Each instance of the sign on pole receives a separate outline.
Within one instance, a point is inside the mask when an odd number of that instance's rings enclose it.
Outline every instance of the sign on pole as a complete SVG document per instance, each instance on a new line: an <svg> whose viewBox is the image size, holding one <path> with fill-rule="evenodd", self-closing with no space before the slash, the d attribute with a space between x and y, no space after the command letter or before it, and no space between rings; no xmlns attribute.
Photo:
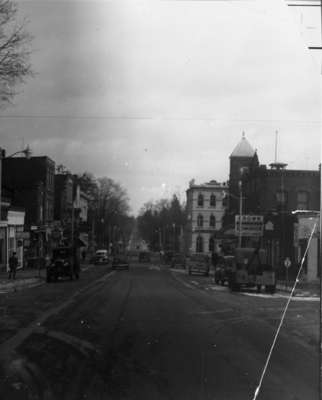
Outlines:
<svg viewBox="0 0 322 400"><path fill-rule="evenodd" d="M286 257L284 261L284 265L287 269L290 268L291 264L291 261L289 257Z"/></svg>
<svg viewBox="0 0 322 400"><path fill-rule="evenodd" d="M241 232L240 231L240 215L236 215L235 218L235 234L237 235L241 234L241 236L246 237L259 237L263 236L264 220L263 216L259 215L242 215L241 218Z"/></svg>

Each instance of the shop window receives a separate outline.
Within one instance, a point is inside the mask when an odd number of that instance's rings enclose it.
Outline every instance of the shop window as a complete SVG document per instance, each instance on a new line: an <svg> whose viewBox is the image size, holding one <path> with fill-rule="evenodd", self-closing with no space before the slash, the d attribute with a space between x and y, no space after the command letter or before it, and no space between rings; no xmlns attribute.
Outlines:
<svg viewBox="0 0 322 400"><path fill-rule="evenodd" d="M199 253L203 253L203 238L200 236L197 237L196 246L196 252Z"/></svg>
<svg viewBox="0 0 322 400"><path fill-rule="evenodd" d="M203 207L204 203L204 196L201 194L199 194L198 197L198 205L199 207Z"/></svg>

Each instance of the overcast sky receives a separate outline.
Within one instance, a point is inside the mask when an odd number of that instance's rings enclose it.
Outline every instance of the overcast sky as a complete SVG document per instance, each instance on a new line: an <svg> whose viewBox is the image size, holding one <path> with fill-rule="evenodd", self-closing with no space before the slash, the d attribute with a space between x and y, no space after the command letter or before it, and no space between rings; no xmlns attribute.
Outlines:
<svg viewBox="0 0 322 400"><path fill-rule="evenodd" d="M75 173L90 171L97 177L107 176L119 182L128 190L132 210L135 214L144 203L179 192L183 201L189 181L194 177L199 184L210 180L227 181L229 172L229 156L245 131L246 138L257 151L261 163L266 164L274 161L275 131L278 130L278 159L293 169L317 169L320 161L321 113L321 68L306 47L290 8L283 0L233 1L76 1L18 1L21 14L29 19L28 29L34 37L32 44L33 51L31 60L35 74L20 90L14 105L0 111L0 145L10 153L22 147L22 143L30 144L34 155L48 155L58 164L62 163ZM316 38L320 38L316 7L314 15L305 20L300 14L299 22Z"/></svg>

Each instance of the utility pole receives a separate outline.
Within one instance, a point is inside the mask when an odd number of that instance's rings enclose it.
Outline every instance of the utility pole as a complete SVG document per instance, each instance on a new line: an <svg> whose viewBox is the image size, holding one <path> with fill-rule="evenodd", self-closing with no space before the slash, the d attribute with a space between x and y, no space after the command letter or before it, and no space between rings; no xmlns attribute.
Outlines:
<svg viewBox="0 0 322 400"><path fill-rule="evenodd" d="M242 246L242 215L243 207L242 203L243 199L242 186L242 182L240 179L239 184L239 194L240 192L239 201L239 230L238 243L238 247L241 248Z"/></svg>

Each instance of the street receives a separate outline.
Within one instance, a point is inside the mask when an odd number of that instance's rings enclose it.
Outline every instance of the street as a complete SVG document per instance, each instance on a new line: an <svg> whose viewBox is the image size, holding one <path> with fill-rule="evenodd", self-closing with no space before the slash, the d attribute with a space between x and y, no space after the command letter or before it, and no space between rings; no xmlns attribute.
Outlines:
<svg viewBox="0 0 322 400"><path fill-rule="evenodd" d="M91 266L82 272L80 281L62 281L1 295L0 309L3 317L0 327L1 381L0 398L5 399L163 399L201 400L205 399L228 400L253 399L286 299L281 296L259 296L255 294L231 293L225 288L211 284L211 278L200 276L189 276L184 272L170 270L168 266L148 263L142 264L132 263L129 271L111 271L109 266ZM262 400L313 400L318 398L318 301L292 301L266 373L258 398Z"/></svg>

